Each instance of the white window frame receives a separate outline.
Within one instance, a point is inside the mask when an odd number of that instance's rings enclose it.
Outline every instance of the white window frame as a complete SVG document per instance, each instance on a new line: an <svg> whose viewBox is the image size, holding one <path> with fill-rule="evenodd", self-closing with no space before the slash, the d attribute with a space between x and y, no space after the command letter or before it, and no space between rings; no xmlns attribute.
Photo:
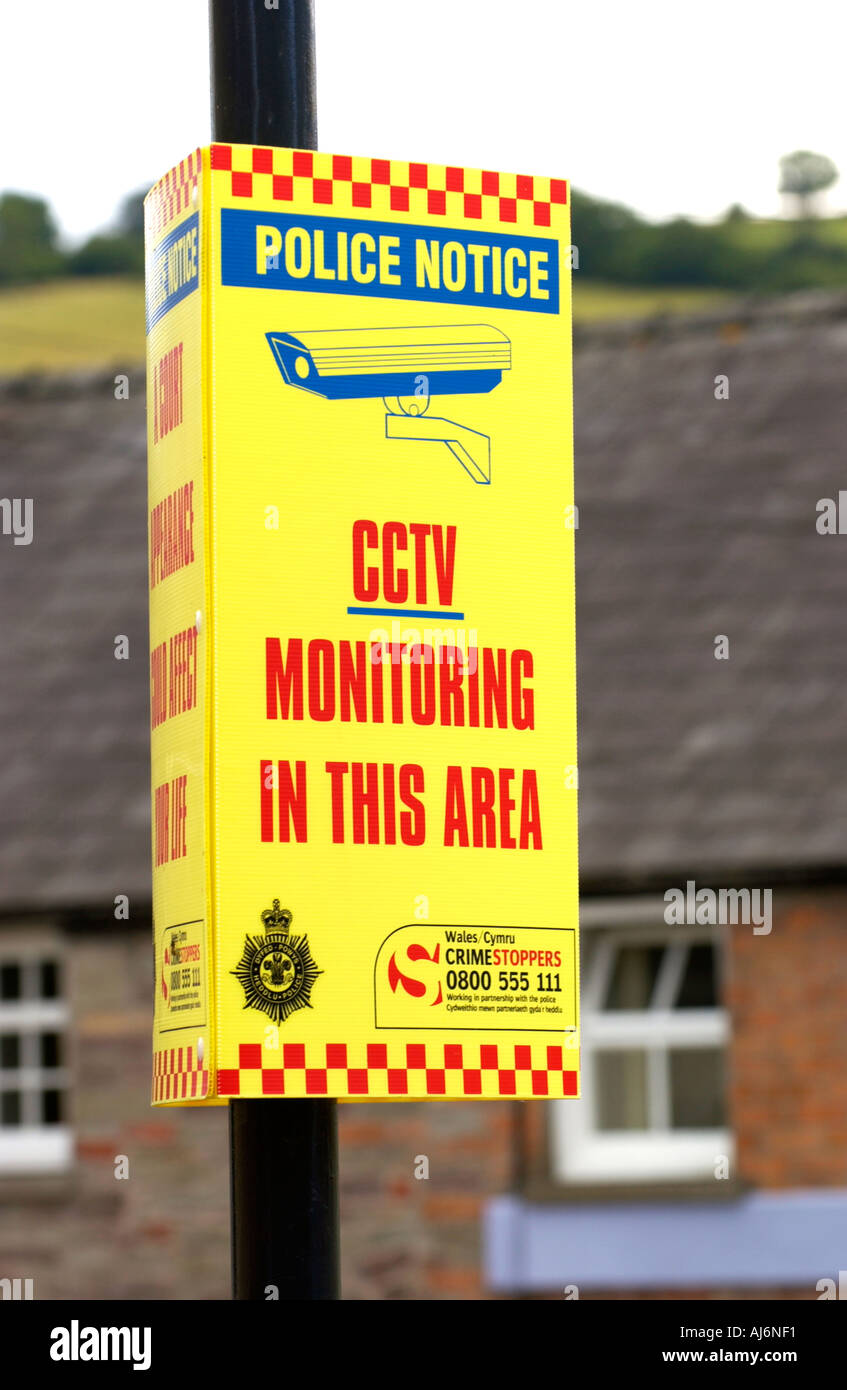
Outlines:
<svg viewBox="0 0 847 1390"><path fill-rule="evenodd" d="M0 1069L0 1089L21 1091L21 1125L0 1126L0 1177L53 1174L67 1171L73 1163L73 1130L67 1122L70 1078L67 1059L70 1012L66 992L66 959L59 933L36 927L0 930L0 966L17 965L22 971L21 999L0 1001L0 1034L13 1033L19 1036L18 1067ZM40 1033L55 1032L61 1037L63 1064L56 1068L42 1068L39 1051ZM62 1094L64 1121L57 1124L44 1124L39 1107L42 1092L56 1089ZM46 959L56 963L59 971L59 996L53 999L41 998L38 985L40 966Z"/></svg>
<svg viewBox="0 0 847 1390"><path fill-rule="evenodd" d="M592 930L603 929L589 973L583 975L580 1032L583 1097L556 1102L551 1107L551 1160L554 1179L565 1184L627 1184L696 1181L714 1177L717 1160L724 1155L731 1165L734 1159L734 1138L729 1127L671 1131L666 1107L668 1084L648 1086L651 1131L602 1131L597 1128L595 1069L596 1052L614 1047L646 1049L648 1068L667 1068L669 1048L728 1046L730 1038L730 1018L725 1007L680 1010L671 1008L685 960L683 947L708 942L716 946L720 970L722 940L720 932L708 927L666 926L663 898L637 901L582 904L581 927L587 937ZM644 1010L599 1010L599 1003L608 987L616 946L661 943L670 945L662 961L653 996L659 1006Z"/></svg>

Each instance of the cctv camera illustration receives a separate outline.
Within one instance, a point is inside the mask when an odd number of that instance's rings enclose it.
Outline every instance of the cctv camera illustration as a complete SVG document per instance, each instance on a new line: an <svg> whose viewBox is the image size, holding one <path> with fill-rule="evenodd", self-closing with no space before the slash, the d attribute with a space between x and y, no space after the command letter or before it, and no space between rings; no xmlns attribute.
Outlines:
<svg viewBox="0 0 847 1390"><path fill-rule="evenodd" d="M502 332L486 324L329 330L265 334L285 383L329 400L382 399L386 407L385 432L388 439L444 443L476 484L491 483L491 442L488 435L428 412L432 395L488 394L501 382L503 373L511 368L511 342Z"/></svg>

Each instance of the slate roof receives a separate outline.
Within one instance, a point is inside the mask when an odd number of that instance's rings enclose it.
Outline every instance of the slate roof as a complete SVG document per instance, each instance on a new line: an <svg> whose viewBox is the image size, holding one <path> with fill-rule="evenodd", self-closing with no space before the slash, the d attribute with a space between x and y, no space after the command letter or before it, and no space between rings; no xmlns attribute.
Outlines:
<svg viewBox="0 0 847 1390"><path fill-rule="evenodd" d="M713 870L726 886L744 886L731 874L750 865L787 869L847 865L847 536L818 535L816 502L847 487L847 301L805 296L791 306L725 319L585 342L575 364L577 493L580 511L577 553L577 615L581 857L586 876L655 876L671 887L685 871L702 880ZM729 376L729 399L715 399L714 377ZM715 636L729 637L729 660L715 659Z"/></svg>
<svg viewBox="0 0 847 1390"><path fill-rule="evenodd" d="M108 906L119 892L150 899L150 834L146 526L146 446L143 377L133 376L129 401L114 400L114 376L22 383L0 395L0 437L3 441L0 495L34 499L33 544L14 546L9 536L0 537L0 905L4 910L28 905L70 908ZM115 661L114 640L119 633L130 637L130 660Z"/></svg>
<svg viewBox="0 0 847 1390"><path fill-rule="evenodd" d="M727 886L747 866L843 872L847 861L847 731L843 713L847 666L847 536L818 535L815 503L846 488L847 298L803 296L786 305L727 310L697 319L581 330L576 334L575 419L579 527L577 542L581 865L585 883L676 882L713 870ZM0 909L55 907L110 910L115 893L150 899L145 432L142 377L133 375L129 401L115 401L110 373L97 377L0 385L0 436L4 441L0 494L34 498L36 535L30 547L0 540ZM114 638L129 636L131 660L115 661ZM729 375L729 400L715 400L714 377ZM729 637L729 660L715 660L714 638Z"/></svg>

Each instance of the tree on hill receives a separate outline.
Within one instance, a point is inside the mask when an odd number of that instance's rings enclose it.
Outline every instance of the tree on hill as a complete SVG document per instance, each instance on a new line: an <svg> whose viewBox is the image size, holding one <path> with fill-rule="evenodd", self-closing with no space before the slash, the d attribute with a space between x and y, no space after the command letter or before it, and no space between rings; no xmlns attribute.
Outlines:
<svg viewBox="0 0 847 1390"><path fill-rule="evenodd" d="M833 161L826 156L805 150L798 150L781 158L779 192L793 196L797 199L799 216L805 220L814 215L814 201L817 194L834 184L840 175Z"/></svg>
<svg viewBox="0 0 847 1390"><path fill-rule="evenodd" d="M626 206L593 197L577 190L571 190L572 234L573 244L578 247L580 258L580 273L586 276L612 279L627 278L631 239L645 225L642 219Z"/></svg>
<svg viewBox="0 0 847 1390"><path fill-rule="evenodd" d="M143 245L139 246L134 238L102 233L89 238L67 257L67 271L72 275L86 276L107 275L138 275L143 273L144 267Z"/></svg>
<svg viewBox="0 0 847 1390"><path fill-rule="evenodd" d="M144 251L143 190L124 197L115 220L114 230L94 234L68 258L68 268L71 274L87 276L102 274L142 274L144 267Z"/></svg>
<svg viewBox="0 0 847 1390"><path fill-rule="evenodd" d="M116 225L118 234L135 240L139 245L143 246L144 231L144 212L143 205L147 192L146 188L123 197L116 221Z"/></svg>
<svg viewBox="0 0 847 1390"><path fill-rule="evenodd" d="M61 268L62 258L56 246L56 228L46 202L40 198L18 193L8 192L0 195L0 283L7 284L38 280L54 274Z"/></svg>

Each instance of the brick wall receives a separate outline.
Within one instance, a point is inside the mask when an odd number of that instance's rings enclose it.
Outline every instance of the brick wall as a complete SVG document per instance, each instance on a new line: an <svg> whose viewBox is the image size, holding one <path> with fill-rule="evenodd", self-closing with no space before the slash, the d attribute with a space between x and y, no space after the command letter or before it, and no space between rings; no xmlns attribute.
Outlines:
<svg viewBox="0 0 847 1390"><path fill-rule="evenodd" d="M731 1055L731 1112L738 1143L739 1177L754 1185L767 1188L847 1186L847 907L847 890L774 890L773 897L773 928L770 935L754 936L750 928L730 927L728 992L733 1032Z"/></svg>

